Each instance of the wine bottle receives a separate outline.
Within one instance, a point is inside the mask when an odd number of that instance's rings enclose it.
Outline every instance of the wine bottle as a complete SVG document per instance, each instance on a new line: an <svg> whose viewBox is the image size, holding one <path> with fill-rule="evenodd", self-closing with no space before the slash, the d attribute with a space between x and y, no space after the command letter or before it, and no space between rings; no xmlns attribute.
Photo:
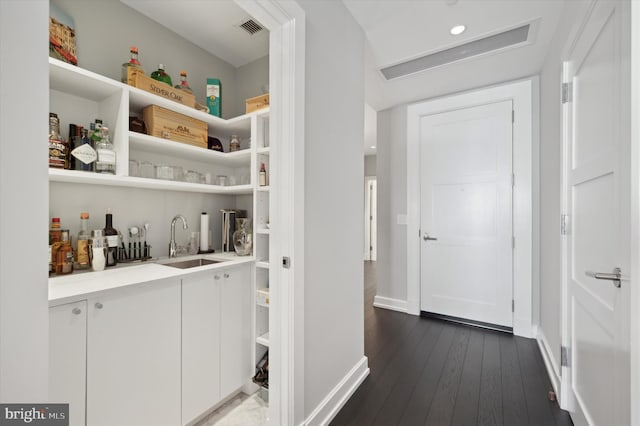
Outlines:
<svg viewBox="0 0 640 426"><path fill-rule="evenodd" d="M106 224L104 230L104 234L107 238L108 246L106 264L107 267L114 266L117 264L118 240L119 239L118 232L112 225L112 214L111 209L108 209L106 215Z"/></svg>

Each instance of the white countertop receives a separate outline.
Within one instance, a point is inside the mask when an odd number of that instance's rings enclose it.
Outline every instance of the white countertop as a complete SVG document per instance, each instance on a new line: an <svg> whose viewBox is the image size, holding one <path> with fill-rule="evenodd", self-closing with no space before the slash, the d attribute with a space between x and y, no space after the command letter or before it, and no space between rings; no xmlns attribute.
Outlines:
<svg viewBox="0 0 640 426"><path fill-rule="evenodd" d="M208 270L223 269L242 264L250 263L255 261L254 256L238 256L234 253L215 253L206 255L182 256L170 261L179 261L200 258L223 261L223 262L185 269L181 269L161 264L170 260L167 258L162 258L135 265L120 264L112 268L107 268L103 271L97 272L90 271L73 273L73 274L49 278L49 305L53 306L73 302L87 298L88 296L126 286L130 286L167 278L179 277Z"/></svg>

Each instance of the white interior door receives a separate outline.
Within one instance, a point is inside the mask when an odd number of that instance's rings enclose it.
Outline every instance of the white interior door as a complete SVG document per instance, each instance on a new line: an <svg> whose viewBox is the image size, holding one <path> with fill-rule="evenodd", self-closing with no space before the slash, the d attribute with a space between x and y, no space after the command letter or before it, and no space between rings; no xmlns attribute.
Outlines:
<svg viewBox="0 0 640 426"><path fill-rule="evenodd" d="M624 2L610 1L597 1L565 64L565 81L573 85L567 88L572 94L572 100L565 105L565 210L571 226L565 231L565 262L564 345L568 346L568 365L563 368L563 405L570 410L575 424L610 425L626 425L630 423L629 352L629 294L628 275L630 260L629 242L630 228L629 180L630 148L627 95L628 91L628 76L624 66L624 37L628 13L622 10ZM613 273L615 268L621 268L622 281L595 278L593 273ZM599 278L616 278L605 275Z"/></svg>
<svg viewBox="0 0 640 426"><path fill-rule="evenodd" d="M422 117L420 125L421 196L421 308L423 312L469 320L508 328L512 328L512 268L512 100Z"/></svg>

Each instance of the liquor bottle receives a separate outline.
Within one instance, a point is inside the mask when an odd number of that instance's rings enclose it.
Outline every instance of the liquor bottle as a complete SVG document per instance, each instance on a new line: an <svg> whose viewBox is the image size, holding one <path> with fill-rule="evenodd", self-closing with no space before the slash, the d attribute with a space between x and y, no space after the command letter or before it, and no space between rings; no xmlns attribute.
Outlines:
<svg viewBox="0 0 640 426"><path fill-rule="evenodd" d="M62 240L61 231L60 218L54 217L51 224L49 234L49 273L51 274L55 272L55 263L56 259L55 254L59 247Z"/></svg>
<svg viewBox="0 0 640 426"><path fill-rule="evenodd" d="M130 71L134 71L144 74L144 72L138 59L138 50L136 46L131 46L130 51L131 56L129 61L122 64L122 68L121 79L122 83L131 84L130 78Z"/></svg>
<svg viewBox="0 0 640 426"><path fill-rule="evenodd" d="M108 127L102 126L100 130L101 132L100 140L96 144L97 160L95 168L95 172L102 173L115 174L116 164L116 155L113 144L110 141Z"/></svg>
<svg viewBox="0 0 640 426"><path fill-rule="evenodd" d="M74 256L69 234L69 230L61 230L61 244L56 253L55 273L58 275L68 274L74 271L73 270Z"/></svg>
<svg viewBox="0 0 640 426"><path fill-rule="evenodd" d="M106 267L114 266L117 264L118 240L118 232L112 225L112 214L111 209L108 209L106 215L106 222L105 227L103 231L104 235L107 239L108 246L106 262Z"/></svg>
<svg viewBox="0 0 640 426"><path fill-rule="evenodd" d="M75 146L77 140L80 136L80 132L83 126L77 126L76 124L70 123L69 126L68 140L69 146L68 156L69 162L69 170L76 170L76 158L71 153Z"/></svg>
<svg viewBox="0 0 640 426"><path fill-rule="evenodd" d="M88 269L91 265L89 253L89 241L90 235L88 229L89 213L84 212L80 214L81 224L81 229L78 234L77 240L76 257L76 269Z"/></svg>
<svg viewBox="0 0 640 426"><path fill-rule="evenodd" d="M151 73L151 78L165 83L173 87L171 77L166 73L164 68L165 68L163 64L159 64L157 70Z"/></svg>
<svg viewBox="0 0 640 426"><path fill-rule="evenodd" d="M263 162L260 167L259 174L259 185L262 186L267 186L267 175L265 165L265 163Z"/></svg>
<svg viewBox="0 0 640 426"><path fill-rule="evenodd" d="M71 152L71 156L75 163L75 170L88 171L94 171L95 162L97 159L97 154L94 148L91 140L88 135L88 130L84 128L80 127L80 136L76 136L74 139L74 148Z"/></svg>
<svg viewBox="0 0 640 426"><path fill-rule="evenodd" d="M180 84L176 85L175 88L183 90L191 94L193 93L192 89L190 87L187 82L187 75L186 71L182 70L180 73Z"/></svg>
<svg viewBox="0 0 640 426"><path fill-rule="evenodd" d="M60 125L58 116L54 113L50 113L49 118L49 168L69 169L69 164L68 155L69 147L68 143L64 140L60 134Z"/></svg>

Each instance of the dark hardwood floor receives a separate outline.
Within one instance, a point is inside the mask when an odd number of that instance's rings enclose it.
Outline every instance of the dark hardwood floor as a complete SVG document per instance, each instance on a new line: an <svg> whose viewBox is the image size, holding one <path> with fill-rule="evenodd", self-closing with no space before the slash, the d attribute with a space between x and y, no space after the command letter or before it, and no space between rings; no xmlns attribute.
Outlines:
<svg viewBox="0 0 640 426"><path fill-rule="evenodd" d="M569 414L547 399L548 392L552 388L535 340L517 337L503 333L404 314L372 307L376 282L375 262L365 262L365 354L369 358L370 375L332 421L331 426L352 425L377 425L381 426L404 425L534 425L572 425Z"/></svg>

